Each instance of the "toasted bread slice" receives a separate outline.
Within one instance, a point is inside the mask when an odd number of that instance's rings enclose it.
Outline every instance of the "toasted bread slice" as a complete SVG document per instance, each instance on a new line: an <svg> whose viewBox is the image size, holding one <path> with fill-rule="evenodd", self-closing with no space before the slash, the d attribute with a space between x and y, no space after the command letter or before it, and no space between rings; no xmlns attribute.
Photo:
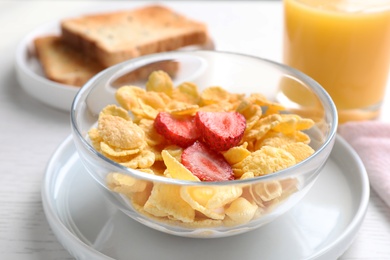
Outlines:
<svg viewBox="0 0 390 260"><path fill-rule="evenodd" d="M85 56L84 54L63 42L60 36L49 35L51 36L43 36L35 39L34 42L37 57L40 62L45 74L48 79L61 83L78 87L82 86L92 77L105 68L95 60ZM178 64L174 61L168 60L150 64L134 70L119 78L114 82L112 82L113 87L119 87L123 85L139 83L139 81L146 81L149 76L149 74L156 70L162 70L167 72L172 77L174 77L179 68Z"/></svg>
<svg viewBox="0 0 390 260"><path fill-rule="evenodd" d="M169 9L158 5L153 5L127 11L119 11L110 13L82 16L82 17L66 19L61 22L61 29L64 40L69 44L77 48L90 57L95 58L103 65L107 67L132 58L148 54L179 49L186 46L207 44L208 40L207 28L205 24L192 20Z"/></svg>
<svg viewBox="0 0 390 260"><path fill-rule="evenodd" d="M47 78L54 81L65 84L79 87L83 85L93 76L105 68L96 61L88 57L87 57L78 51L63 42L60 36L52 35L44 36L34 39L34 44L37 56L41 64Z"/></svg>

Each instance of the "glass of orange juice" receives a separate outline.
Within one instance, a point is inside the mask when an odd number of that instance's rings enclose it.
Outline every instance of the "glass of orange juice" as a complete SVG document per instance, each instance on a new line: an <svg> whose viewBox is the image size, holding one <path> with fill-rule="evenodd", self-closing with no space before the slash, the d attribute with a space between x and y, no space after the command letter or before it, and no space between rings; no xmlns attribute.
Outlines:
<svg viewBox="0 0 390 260"><path fill-rule="evenodd" d="M331 96L337 106L339 117L339 122L374 119L379 115L381 104L389 77L390 67L390 0L283 0L284 12L284 63L305 73L321 84ZM290 95L296 95L303 100L303 96L290 90Z"/></svg>

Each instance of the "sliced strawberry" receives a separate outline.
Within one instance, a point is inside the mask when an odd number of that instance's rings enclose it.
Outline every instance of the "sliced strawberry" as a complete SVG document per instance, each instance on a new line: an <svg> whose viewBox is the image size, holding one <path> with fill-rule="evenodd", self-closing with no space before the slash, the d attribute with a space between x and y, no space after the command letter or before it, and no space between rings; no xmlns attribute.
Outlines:
<svg viewBox="0 0 390 260"><path fill-rule="evenodd" d="M237 112L210 112L198 111L195 117L196 119L196 124L204 141L213 149L217 151L223 151L227 150L232 147L237 146L243 137L246 126L246 122L245 117L241 114Z"/></svg>
<svg viewBox="0 0 390 260"><path fill-rule="evenodd" d="M233 170L229 164L225 159L222 154L210 149L207 145L201 142L197 141L195 143L185 149L182 154L181 157L182 164L196 176L202 181L222 181L233 180L234 178Z"/></svg>
<svg viewBox="0 0 390 260"><path fill-rule="evenodd" d="M178 118L167 112L159 112L154 122L154 126L157 132L173 143L177 145L182 147L186 147L190 145L196 141L199 137L199 133L196 127L195 120L195 116L182 117Z"/></svg>

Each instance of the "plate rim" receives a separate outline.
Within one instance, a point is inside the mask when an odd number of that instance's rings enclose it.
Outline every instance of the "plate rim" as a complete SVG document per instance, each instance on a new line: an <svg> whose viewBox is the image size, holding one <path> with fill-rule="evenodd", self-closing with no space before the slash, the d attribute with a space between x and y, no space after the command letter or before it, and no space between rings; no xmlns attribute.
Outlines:
<svg viewBox="0 0 390 260"><path fill-rule="evenodd" d="M353 241L363 221L367 211L369 201L370 191L369 181L367 173L363 163L354 149L340 136L336 135L335 145L333 149L340 147L347 151L356 164L359 169L359 182L361 185L361 194L356 212L350 222L333 242L329 243L323 248L306 258L306 260L317 259L327 259L328 254L341 256L348 248ZM66 233L66 239L60 239L55 231L54 233L57 239L66 250L72 255L72 249L68 248L68 244L76 244L82 248L84 254L92 254L100 259L114 259L91 247L70 231L56 213L49 198L50 197L51 183L56 179L58 172L54 172L56 162L65 151L72 150L71 154L77 153L71 134L67 138L65 138L54 152L46 167L43 179L41 193L42 202L45 215L51 229ZM331 251L337 249L337 253ZM332 149L331 155L332 157L333 150ZM339 247L341 243L343 246Z"/></svg>
<svg viewBox="0 0 390 260"><path fill-rule="evenodd" d="M341 136L337 134L336 136L335 147L337 143L337 145L349 152L349 154L355 162L357 167L362 171L360 175L362 188L361 191L361 195L359 201L359 206L352 220L339 237L327 246L315 254L305 260L322 258L326 259L326 253L332 249L346 240L350 239L349 243L343 247L345 248L338 250L342 252L338 255L340 256L352 243L358 230L353 231L356 227L360 227L364 219L367 212L370 195L370 184L366 169L362 161L357 153L349 143ZM331 153L332 156L333 149Z"/></svg>
<svg viewBox="0 0 390 260"><path fill-rule="evenodd" d="M59 35L59 20L55 20L41 24L36 27L21 38L16 47L16 51L14 55L14 66L16 73L18 83L25 91L36 99L49 106L66 111L70 111L74 97L81 87L64 84L53 81L35 72L28 63L28 59L36 59L38 63L39 61L33 50L33 42L35 38L48 35ZM62 99L54 98L56 100L51 100L47 98L48 94L55 97L59 97ZM41 95L44 90L45 95Z"/></svg>

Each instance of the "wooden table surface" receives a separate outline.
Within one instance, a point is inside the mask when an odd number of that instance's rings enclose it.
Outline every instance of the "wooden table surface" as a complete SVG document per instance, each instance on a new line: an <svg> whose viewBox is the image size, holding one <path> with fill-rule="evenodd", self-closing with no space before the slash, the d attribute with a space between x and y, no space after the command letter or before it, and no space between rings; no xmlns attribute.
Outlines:
<svg viewBox="0 0 390 260"><path fill-rule="evenodd" d="M58 146L70 133L70 121L68 112L60 111L44 105L27 94L19 85L17 81L14 66L16 46L25 34L43 23L85 11L102 5L114 6L125 2L103 1L0 1L0 140L0 259L72 259L71 255L59 243L48 225L41 203L41 189L42 179L49 159ZM241 2L227 1L168 1L163 3L208 24L217 49L246 53L274 60L281 61L282 6L280 1L245 1ZM372 190L366 217L353 243L340 259L347 260L375 260L390 259L390 210ZM385 99L383 114L379 120L390 123L390 98L388 93ZM147 2L128 3L128 6Z"/></svg>

